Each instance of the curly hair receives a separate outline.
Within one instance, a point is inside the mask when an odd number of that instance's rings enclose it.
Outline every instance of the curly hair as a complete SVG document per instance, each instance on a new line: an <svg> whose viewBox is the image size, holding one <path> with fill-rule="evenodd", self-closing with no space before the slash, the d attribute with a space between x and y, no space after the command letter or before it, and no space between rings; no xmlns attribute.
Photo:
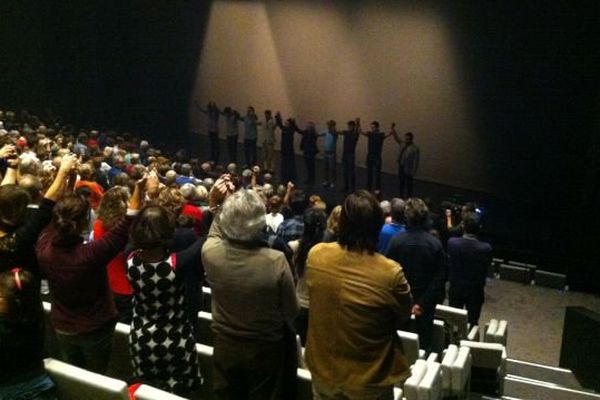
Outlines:
<svg viewBox="0 0 600 400"><path fill-rule="evenodd" d="M116 186L106 191L101 200L97 213L98 218L108 230L125 215L127 210L127 203L129 199L129 193L126 187Z"/></svg>
<svg viewBox="0 0 600 400"><path fill-rule="evenodd" d="M167 187L161 191L156 200L155 204L165 208L176 216L178 216L186 203L185 199L178 188L171 187Z"/></svg>

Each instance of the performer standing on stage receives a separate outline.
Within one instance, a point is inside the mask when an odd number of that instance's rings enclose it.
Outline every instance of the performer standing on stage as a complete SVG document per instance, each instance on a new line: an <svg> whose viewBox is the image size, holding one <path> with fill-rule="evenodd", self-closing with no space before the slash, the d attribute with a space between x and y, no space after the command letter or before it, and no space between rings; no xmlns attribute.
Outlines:
<svg viewBox="0 0 600 400"><path fill-rule="evenodd" d="M208 119L207 121L207 125L210 142L210 156L212 161L218 164L219 160L220 151L219 146L219 121L220 111L214 102L209 102L206 109L202 108L198 102L195 102L197 108L203 113L207 114Z"/></svg>
<svg viewBox="0 0 600 400"><path fill-rule="evenodd" d="M296 173L294 147L294 135L296 131L296 124L294 118L289 118L283 123L282 117L279 111L275 115L276 124L281 130L281 183L295 182L297 178Z"/></svg>
<svg viewBox="0 0 600 400"><path fill-rule="evenodd" d="M373 121L371 124L371 131L364 133L359 129L360 133L368 137L368 150L366 163L367 169L367 191L377 190L381 190L381 179L382 157L382 151L384 140L391 136L392 132L386 135L385 133L379 130L380 125L378 121ZM394 129L395 125L392 125L392 130Z"/></svg>
<svg viewBox="0 0 600 400"><path fill-rule="evenodd" d="M343 164L344 184L344 188L345 192L350 193L354 192L356 187L355 180L355 150L359 138L360 118L356 118L356 120L348 121L347 130L339 132L344 138L343 145L343 155L342 160Z"/></svg>
<svg viewBox="0 0 600 400"><path fill-rule="evenodd" d="M226 107L222 113L224 115L226 123L226 135L229 163L237 163L237 148L239 133L239 121L243 121L243 120L238 111L235 110L230 107Z"/></svg>
<svg viewBox="0 0 600 400"><path fill-rule="evenodd" d="M246 116L243 118L244 122L244 147L245 161L246 165L250 168L256 165L257 161L257 149L257 139L258 135L257 131L257 127L259 124L257 115L256 115L254 107L250 106L249 105Z"/></svg>
<svg viewBox="0 0 600 400"><path fill-rule="evenodd" d="M302 130L296 126L296 132L302 135L302 139L300 145L301 150L303 151L305 164L307 171L307 178L304 183L311 185L315 183L315 177L316 173L315 168L315 164L316 154L318 153L317 140L319 136L315 128L314 122L311 121L306 124L306 129Z"/></svg>
<svg viewBox="0 0 600 400"><path fill-rule="evenodd" d="M275 169L275 157L274 153L275 143L275 129L277 126L275 120L273 119L271 110L265 110L265 120L262 124L263 132L263 153L264 161L263 159L264 170L272 173Z"/></svg>
<svg viewBox="0 0 600 400"><path fill-rule="evenodd" d="M332 188L335 186L336 180L336 168L337 160L336 156L338 133L336 129L336 123L333 119L327 122L327 131L319 136L325 136L324 154L325 162L325 181L323 182L323 186L328 186Z"/></svg>
<svg viewBox="0 0 600 400"><path fill-rule="evenodd" d="M420 154L419 148L413 143L414 136L412 132L405 133L404 140L400 139L394 128L392 132L395 140L401 147L398 159L399 173L398 171L399 185L399 196L402 198L408 198L412 197L414 180L416 174L419 166ZM394 123L392 127L396 127Z"/></svg>

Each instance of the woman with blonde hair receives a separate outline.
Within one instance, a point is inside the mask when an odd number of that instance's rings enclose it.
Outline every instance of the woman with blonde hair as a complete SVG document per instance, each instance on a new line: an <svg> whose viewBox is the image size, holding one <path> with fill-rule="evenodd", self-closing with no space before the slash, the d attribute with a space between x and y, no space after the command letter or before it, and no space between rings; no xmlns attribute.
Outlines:
<svg viewBox="0 0 600 400"><path fill-rule="evenodd" d="M323 242L333 242L337 241L338 236L339 232L339 222L340 216L342 209L342 205L337 205L331 212L327 220L327 225L325 233L323 238Z"/></svg>

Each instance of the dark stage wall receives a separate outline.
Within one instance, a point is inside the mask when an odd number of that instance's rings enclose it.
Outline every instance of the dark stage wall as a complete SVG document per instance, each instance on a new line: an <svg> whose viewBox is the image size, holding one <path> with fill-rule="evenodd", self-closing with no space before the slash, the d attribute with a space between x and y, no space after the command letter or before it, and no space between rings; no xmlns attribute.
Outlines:
<svg viewBox="0 0 600 400"><path fill-rule="evenodd" d="M310 77L317 79L321 68L344 64L343 73L360 77L378 67L392 61L403 81L393 83L412 93L410 98L401 97L398 115L386 100L369 101L379 93L392 94L375 75L348 88L360 100L345 107L326 101L322 108L297 99L304 87L296 82L289 84L288 97L277 97L277 103L306 120L323 110L342 121L352 117L368 104L365 118L380 118L386 125L396 115L412 122L406 128L414 130L422 144L424 163L421 177L447 184L485 190L516 203L537 204L549 221L538 228L562 232L554 246L564 254L584 260L581 270L589 281L596 277L595 260L599 260L597 243L600 176L600 100L598 95L600 55L600 10L595 2L547 2L538 7L528 2L463 2L345 1L316 2L302 1L273 2L97 0L81 1L4 0L0 2L0 108L25 107L38 111L47 106L74 122L131 129L150 137L185 140L191 129L201 124L196 115L190 115L191 99L208 100L223 83L201 75L212 59L201 52L208 44L214 8L237 4L265 6L278 61L287 61L279 66L283 81L309 67ZM309 16L321 9L336 17L340 32L352 35L338 38L346 47L359 46L354 55L346 52L321 53L317 26L310 32L311 19L294 24L294 8ZM436 29L444 32L443 44L447 57L434 59L446 63L436 69L410 67L415 64L395 53L389 60L379 56L386 49L379 35L389 35L391 49L411 49L411 55L428 61L427 50L441 48L434 34ZM240 107L256 101L242 84L216 99ZM233 29L248 29L255 34L266 28L259 20L229 20ZM424 15L435 15L436 24L430 30L409 20ZM239 53L229 54L236 42L224 40L219 47L228 58L237 55L241 66L246 61ZM460 102L460 115L447 110L457 98ZM329 95L344 104L344 91ZM260 103L276 108L262 92ZM248 67L253 74L265 57ZM414 90L416 84L425 82L427 90ZM432 39L426 47L418 35ZM347 63L367 69L348 70ZM388 154L388 166L393 166L393 154ZM378 25L368 30L367 20ZM393 42L394 32L404 35ZM376 112L390 109L381 118ZM232 99L236 90L244 96ZM312 50L320 56L311 60ZM433 99L427 109L427 95ZM416 114L404 114L413 107ZM387 21L403 25L385 25Z"/></svg>

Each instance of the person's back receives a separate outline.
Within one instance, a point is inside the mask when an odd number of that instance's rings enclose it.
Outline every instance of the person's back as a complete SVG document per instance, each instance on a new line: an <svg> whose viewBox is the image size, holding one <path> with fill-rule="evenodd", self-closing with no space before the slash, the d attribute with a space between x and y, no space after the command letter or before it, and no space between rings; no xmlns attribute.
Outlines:
<svg viewBox="0 0 600 400"><path fill-rule="evenodd" d="M412 311L416 318L417 333L419 334L421 347L425 349L430 348L433 320L436 304L442 303L445 296L445 289L446 271L445 256L441 242L424 229L428 218L428 208L422 200L417 198L411 198L406 203L405 213L408 227L407 231L394 236L390 241L386 253L387 257L398 262L403 266L414 297L414 303Z"/></svg>
<svg viewBox="0 0 600 400"><path fill-rule="evenodd" d="M307 282L310 298L309 328L306 349L306 361L313 378L314 391L323 396L344 396L350 399L361 399L370 396L391 396L392 386L403 381L409 374L408 364L396 336L396 328L409 317L411 301L410 288L399 265L381 255L374 253L379 231L383 221L383 216L375 198L366 191L358 191L346 198L340 218L340 243L320 243L310 251L307 262Z"/></svg>
<svg viewBox="0 0 600 400"><path fill-rule="evenodd" d="M484 288L488 269L492 259L492 248L490 244L478 240L476 235L480 228L480 217L474 212L468 212L463 219L464 236L457 238L451 238L448 242L448 253L450 261L449 276L450 287L449 292L449 302L451 306L461 308L466 305L470 325L477 325L484 300Z"/></svg>

